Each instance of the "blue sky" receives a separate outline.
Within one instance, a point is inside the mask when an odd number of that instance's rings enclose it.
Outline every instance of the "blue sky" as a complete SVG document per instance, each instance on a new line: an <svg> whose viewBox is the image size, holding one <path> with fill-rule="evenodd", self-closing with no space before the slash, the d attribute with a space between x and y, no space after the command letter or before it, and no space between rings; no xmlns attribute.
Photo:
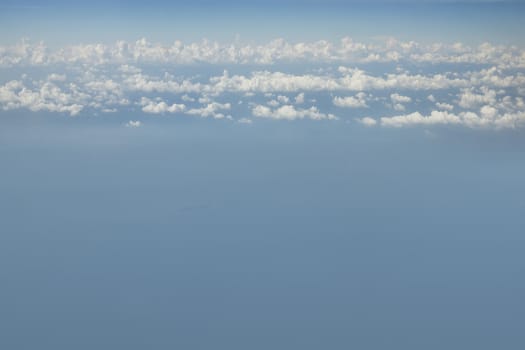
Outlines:
<svg viewBox="0 0 525 350"><path fill-rule="evenodd" d="M2 13L2 41L11 41L23 36L58 44L99 41L132 40L145 36L151 40L170 41L175 37L190 40L197 40L203 37L221 40L232 40L237 34L248 40L268 40L278 37L299 40L315 40L347 36L366 40L373 36L394 35L400 39L424 41L439 41L462 40L477 43L481 40L494 40L507 43L523 43L522 36L518 35L525 3L520 1L510 2L470 1L461 2L449 1L400 2L396 1L333 1L325 2L313 1L283 1L276 2L258 1L252 2L234 1L168 2L164 1L142 2L91 2L4 2Z"/></svg>
<svg viewBox="0 0 525 350"><path fill-rule="evenodd" d="M298 1L132 2L1 1L0 9L0 348L11 349L371 349L520 349L524 347L525 303L523 215L525 186L525 44L522 33L524 2L438 1Z"/></svg>

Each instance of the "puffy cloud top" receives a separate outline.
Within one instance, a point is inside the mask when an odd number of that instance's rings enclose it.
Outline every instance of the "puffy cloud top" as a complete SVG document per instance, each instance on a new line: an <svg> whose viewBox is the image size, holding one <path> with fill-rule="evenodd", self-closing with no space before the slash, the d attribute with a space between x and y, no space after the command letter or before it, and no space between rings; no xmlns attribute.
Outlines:
<svg viewBox="0 0 525 350"><path fill-rule="evenodd" d="M51 51L42 43L34 44L24 40L13 46L0 47L0 70L10 71L4 77L13 77L12 72L21 71L20 77L0 80L0 108L4 110L25 109L36 112L43 111L79 116L90 113L114 113L122 110L142 113L146 116L162 115L175 117L188 116L237 121L242 124L253 123L251 117L275 120L357 120L361 125L391 127L444 125L497 129L522 127L525 123L523 116L525 109L525 51L516 47L487 44L474 47L459 43L426 45L390 39L382 43L359 43L347 37L337 42L325 41L292 43L279 39L261 45L225 44L207 41L184 43L177 41L170 45L152 43L144 39L133 42L119 41L112 45L99 44L75 45ZM229 68L218 74L210 74L209 64L225 65ZM366 69L371 61L378 62L373 66L386 68L380 73L372 73ZM303 62L308 64L294 66L304 68L289 70L283 62ZM200 70L203 74L188 74Z"/></svg>

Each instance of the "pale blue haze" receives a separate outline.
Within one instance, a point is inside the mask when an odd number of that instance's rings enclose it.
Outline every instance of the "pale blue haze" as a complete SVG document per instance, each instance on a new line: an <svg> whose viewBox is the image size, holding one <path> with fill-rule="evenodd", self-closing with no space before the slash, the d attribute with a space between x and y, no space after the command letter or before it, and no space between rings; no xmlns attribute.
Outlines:
<svg viewBox="0 0 525 350"><path fill-rule="evenodd" d="M316 106L323 115L334 114L339 120L273 120L252 115L255 106L285 94L292 102L301 90L264 96L264 92L187 93L124 91L129 104L88 105L95 97L77 114L28 105L13 108L5 89L0 92L0 350L137 350L141 349L288 350L349 349L372 350L518 350L525 349L525 129L520 125L499 129L450 124L383 127L380 117L420 112L426 115L436 108L432 98L452 104L451 112L459 115L471 107L460 106L464 87L433 90L403 88L370 89L366 109L335 107L333 96L356 96L357 91L305 91L306 102L294 104L297 109ZM301 1L245 3L231 0L218 5L209 1L186 4L160 1L138 2L1 1L0 44L11 45L28 36L33 43L43 40L51 47L146 38L154 42L213 40L261 43L280 37L293 41L338 40L347 35L371 43L388 36L424 42L523 45L524 2L501 3L483 2L384 2ZM335 77L339 65L360 67L371 75L408 71L414 74L463 73L497 66L495 62L461 63L300 63L293 61L278 65L136 63L152 78L174 74L173 82L188 77L203 84L228 69L231 75L263 70L315 74L323 69ZM17 93L47 79L63 89L86 71L122 84L120 63L103 66L87 62L70 65L63 62L43 65L12 64L0 68L0 88L17 79L25 84ZM202 104L198 97L232 105L221 119L169 113L148 114L140 98L186 104L186 111ZM490 88L499 91L489 106L518 113L524 86L518 84ZM411 101L394 110L392 93L410 96ZM518 64L500 71L518 78L524 68ZM358 121L367 115L378 122L369 128ZM68 78L48 78L51 73L64 73ZM471 109L480 115L482 104ZM141 121L133 128L128 121Z"/></svg>

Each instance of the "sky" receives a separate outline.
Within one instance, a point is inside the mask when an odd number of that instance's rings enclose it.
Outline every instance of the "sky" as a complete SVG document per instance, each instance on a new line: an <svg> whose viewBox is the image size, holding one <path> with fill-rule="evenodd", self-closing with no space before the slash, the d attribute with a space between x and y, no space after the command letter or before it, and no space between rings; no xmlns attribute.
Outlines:
<svg viewBox="0 0 525 350"><path fill-rule="evenodd" d="M522 349L525 345L524 215L525 201L525 44L521 31L525 13L524 1L272 1L128 1L0 1L0 348L11 349L387 349Z"/></svg>

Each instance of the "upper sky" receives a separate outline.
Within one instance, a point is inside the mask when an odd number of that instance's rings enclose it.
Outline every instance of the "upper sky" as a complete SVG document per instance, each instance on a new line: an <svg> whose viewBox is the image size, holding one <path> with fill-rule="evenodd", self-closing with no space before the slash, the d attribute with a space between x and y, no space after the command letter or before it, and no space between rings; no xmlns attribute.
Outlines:
<svg viewBox="0 0 525 350"><path fill-rule="evenodd" d="M209 0L189 1L98 1L3 1L1 5L0 41L10 42L23 36L36 40L45 40L50 44L59 44L90 41L135 40L143 36L152 40L171 41L175 38L194 40L204 38L230 40L237 36L247 40L268 40L277 37L300 40L330 38L348 36L361 39L386 35L404 39L424 41L439 41L462 40L477 42L489 40L510 43L523 43L523 36L519 35L524 1L498 1L397 1L393 0L351 1L336 0L324 1L302 1L298 0L278 1L241 1L233 0L217 2Z"/></svg>

